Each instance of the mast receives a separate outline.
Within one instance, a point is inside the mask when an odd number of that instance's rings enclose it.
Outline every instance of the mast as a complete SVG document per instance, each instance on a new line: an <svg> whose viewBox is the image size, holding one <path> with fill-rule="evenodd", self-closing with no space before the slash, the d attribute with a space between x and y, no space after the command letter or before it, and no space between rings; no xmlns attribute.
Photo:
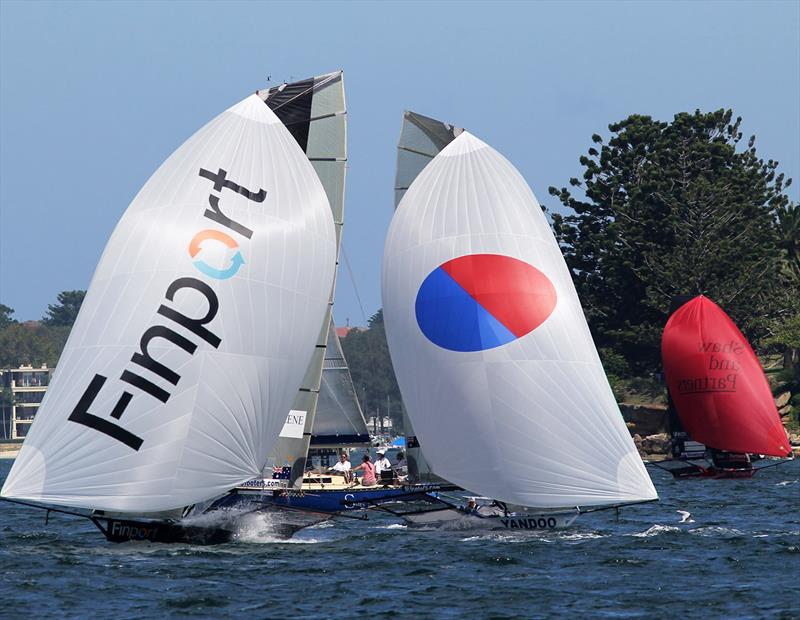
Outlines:
<svg viewBox="0 0 800 620"><path fill-rule="evenodd" d="M335 262L337 266L344 220L344 198L347 151L346 137L347 115L342 70L257 92L259 96L284 124L306 154L324 187L333 216L336 234L336 255ZM328 308L317 338L312 358L291 408L287 423L269 461L271 465L279 467L287 465L291 467L290 486L301 485L315 420L329 341L339 345L332 318L336 279L329 292ZM302 423L302 435L298 432Z"/></svg>
<svg viewBox="0 0 800 620"><path fill-rule="evenodd" d="M395 211L410 186L425 167L444 148L465 130L463 129L411 111L405 111L397 148L397 159L394 192L394 205ZM413 482L439 482L443 480L433 473L425 457L404 404L401 415L406 439L406 459L408 464L409 480Z"/></svg>

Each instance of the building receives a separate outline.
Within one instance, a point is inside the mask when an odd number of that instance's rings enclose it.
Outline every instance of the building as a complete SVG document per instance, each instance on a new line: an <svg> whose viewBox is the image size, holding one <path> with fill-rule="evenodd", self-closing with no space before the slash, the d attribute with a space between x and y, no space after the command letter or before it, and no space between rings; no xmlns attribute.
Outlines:
<svg viewBox="0 0 800 620"><path fill-rule="evenodd" d="M17 368L0 370L0 385L5 393L10 395L10 408L7 403L3 408L0 430L3 439L21 439L25 437L43 399L50 381L52 370L43 364L39 369L31 366L21 366Z"/></svg>

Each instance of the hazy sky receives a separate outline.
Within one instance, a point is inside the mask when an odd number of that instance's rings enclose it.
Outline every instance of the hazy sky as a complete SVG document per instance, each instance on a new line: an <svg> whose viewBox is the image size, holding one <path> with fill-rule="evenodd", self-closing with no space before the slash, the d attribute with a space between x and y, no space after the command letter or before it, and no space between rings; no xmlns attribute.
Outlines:
<svg viewBox="0 0 800 620"><path fill-rule="evenodd" d="M743 132L756 135L760 155L780 161L782 170L800 182L800 2L622 2L406 3L24 2L0 1L0 302L15 308L18 320L40 318L60 290L86 289L110 232L137 191L170 153L212 117L266 83L300 78L344 68L349 116L349 157L344 244L367 317L380 307L379 276L384 237L392 214L395 149L404 108L464 126L508 157L524 175L542 203L555 207L546 187L564 184L581 170L577 159L590 145L591 133L607 134L607 125L636 112L669 121L676 112L731 107L744 118ZM365 323L350 276L341 271L334 317L340 322ZM789 194L797 201L798 185Z"/></svg>

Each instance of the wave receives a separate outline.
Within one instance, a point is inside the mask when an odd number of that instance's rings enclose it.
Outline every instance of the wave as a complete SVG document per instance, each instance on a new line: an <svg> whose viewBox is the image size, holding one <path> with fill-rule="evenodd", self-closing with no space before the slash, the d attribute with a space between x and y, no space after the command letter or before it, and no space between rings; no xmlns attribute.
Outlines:
<svg viewBox="0 0 800 620"><path fill-rule="evenodd" d="M627 535L629 536L647 538L656 536L667 533L683 532L683 529L676 526L654 524L643 532L639 532Z"/></svg>

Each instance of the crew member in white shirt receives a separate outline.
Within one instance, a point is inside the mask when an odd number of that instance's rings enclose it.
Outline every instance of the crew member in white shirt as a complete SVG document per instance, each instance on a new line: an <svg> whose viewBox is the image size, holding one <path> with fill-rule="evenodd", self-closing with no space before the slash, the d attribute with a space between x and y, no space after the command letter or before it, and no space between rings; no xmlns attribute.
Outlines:
<svg viewBox="0 0 800 620"><path fill-rule="evenodd" d="M345 481L348 483L352 481L351 464L345 451L340 454L340 460L334 466L329 468L329 471L334 471L340 473L345 477Z"/></svg>
<svg viewBox="0 0 800 620"><path fill-rule="evenodd" d="M380 483L382 478L381 475L381 471L392 470L392 466L390 461L386 458L385 454L385 450L379 448L376 452L378 458L375 462L375 473L377 481Z"/></svg>

